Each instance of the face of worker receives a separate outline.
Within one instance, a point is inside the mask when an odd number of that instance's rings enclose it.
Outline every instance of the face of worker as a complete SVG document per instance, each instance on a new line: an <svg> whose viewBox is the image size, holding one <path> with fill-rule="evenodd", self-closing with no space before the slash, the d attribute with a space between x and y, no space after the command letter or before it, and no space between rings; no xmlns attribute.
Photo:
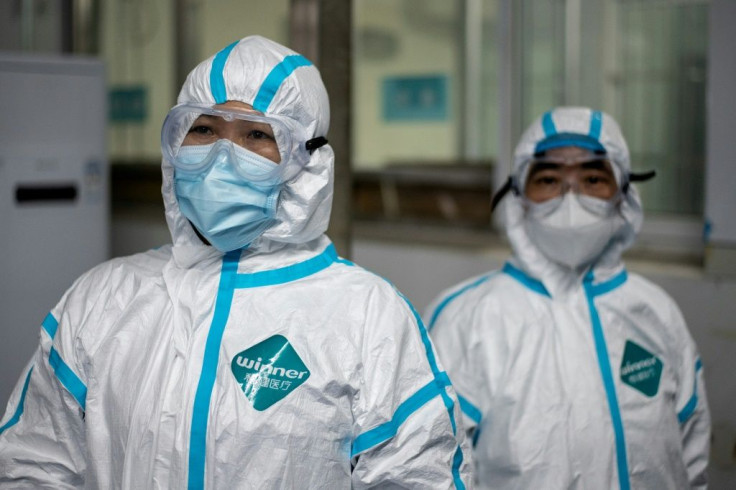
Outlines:
<svg viewBox="0 0 736 490"><path fill-rule="evenodd" d="M250 114L264 116L259 112L254 110L251 105L237 101L228 101L213 107L219 109L232 111L233 117L228 120L226 118L203 114L196 118L187 133L181 146L200 145L208 145L222 139L227 139L241 147L258 154L276 163L280 163L281 159L273 128L266 122L248 120L246 116Z"/></svg>
<svg viewBox="0 0 736 490"><path fill-rule="evenodd" d="M531 163L524 189L525 196L532 202L539 203L561 196L570 191L604 200L610 200L616 195L618 187L611 164L604 156L596 154L586 149L573 146L567 146L547 150L543 156L538 157Z"/></svg>

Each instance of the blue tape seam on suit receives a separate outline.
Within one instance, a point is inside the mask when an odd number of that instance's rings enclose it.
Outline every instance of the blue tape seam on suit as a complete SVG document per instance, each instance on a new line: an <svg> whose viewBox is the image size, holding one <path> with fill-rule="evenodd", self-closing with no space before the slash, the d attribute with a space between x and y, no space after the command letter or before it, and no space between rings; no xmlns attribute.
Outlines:
<svg viewBox="0 0 736 490"><path fill-rule="evenodd" d="M454 402L447 393L445 389L445 385L446 373L440 372L437 363L427 329L426 329L420 316L409 300L400 292L394 288L394 289L405 302L413 314L423 342L430 367L435 378L435 382L440 389L440 395L446 408L454 434L457 432L457 427L454 414ZM465 486L460 477L459 470L463 460L462 450L459 443L453 459L453 465L452 470L455 487L461 490L465 490Z"/></svg>
<svg viewBox="0 0 736 490"><path fill-rule="evenodd" d="M502 272L510 276L531 290L539 294L549 297L551 296L541 281L538 280L529 276L521 270L517 268L507 261L502 268Z"/></svg>
<svg viewBox="0 0 736 490"><path fill-rule="evenodd" d="M477 280L450 294L440 302L440 303L435 309L432 315L428 327L428 331L432 330L437 319L441 313L450 303L463 294L485 282L496 273L491 273L481 277Z"/></svg>
<svg viewBox="0 0 736 490"><path fill-rule="evenodd" d="M219 357L220 344L229 315L234 293L234 281L240 256L240 250L225 254L217 294L213 319L208 333L200 377L195 395L191 424L188 484L188 489L203 489L204 485L206 450L206 438L209 410Z"/></svg>
<svg viewBox="0 0 736 490"><path fill-rule="evenodd" d="M49 354L49 364L53 369L57 377L62 384L76 400L82 410L85 410L86 400L87 388L81 380L64 361L56 349L52 345ZM50 312L42 323L43 330L48 334L52 342L57 332L58 326L58 322Z"/></svg>
<svg viewBox="0 0 736 490"><path fill-rule="evenodd" d="M391 438L397 433L399 428L407 418L426 404L426 403L440 394L440 387L433 379L405 401L401 403L395 412L392 419L357 436L353 442L351 452L351 458L382 443Z"/></svg>
<svg viewBox="0 0 736 490"><path fill-rule="evenodd" d="M476 423L476 426L473 433L472 438L472 446L475 447L479 438L481 430L480 424L482 419L482 415L481 411L465 398L458 393L458 397L461 409L468 417Z"/></svg>
<svg viewBox="0 0 736 490"><path fill-rule="evenodd" d="M583 283L590 313L594 339L599 366L604 385L614 432L616 447L618 477L621 490L629 490L630 486L625 436L623 423L615 389L615 384L610 363L605 337L599 315L594 301L595 297L612 291L624 283L627 278L627 274L625 270L610 280L599 284L593 284L593 277L592 270L586 277Z"/></svg>
<svg viewBox="0 0 736 490"><path fill-rule="evenodd" d="M693 386L693 393L691 397L685 406L678 414L678 420L680 424L685 423L694 413L698 403L697 388L697 377L699 372L702 368L702 361L698 358L695 364L695 376Z"/></svg>
<svg viewBox="0 0 736 490"><path fill-rule="evenodd" d="M481 411L465 398L458 394L459 403L462 410L467 416L477 424L481 424L480 423L482 419L482 415Z"/></svg>
<svg viewBox="0 0 736 490"><path fill-rule="evenodd" d="M33 369L33 365L29 371L25 379L18 405L15 412L11 418L4 425L0 427L0 435L6 430L14 425L19 421L24 409L24 403L30 379Z"/></svg>

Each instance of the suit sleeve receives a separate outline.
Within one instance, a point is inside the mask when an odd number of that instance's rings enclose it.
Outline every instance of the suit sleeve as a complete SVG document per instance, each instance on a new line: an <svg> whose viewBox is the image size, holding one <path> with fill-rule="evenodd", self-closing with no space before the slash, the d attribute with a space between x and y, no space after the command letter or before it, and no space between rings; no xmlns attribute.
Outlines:
<svg viewBox="0 0 736 490"><path fill-rule="evenodd" d="M83 487L86 464L85 453L84 410L85 385L78 376L78 368L72 363L71 346L64 342L64 335L57 335L58 325L54 316L50 314L44 322L40 335L40 345L19 380L9 400L5 414L0 422L0 489L24 489L29 488L67 489Z"/></svg>
<svg viewBox="0 0 736 490"><path fill-rule="evenodd" d="M353 488L470 488L470 453L468 443L459 421L460 413L457 398L447 376L438 360L429 336L417 313L408 302L391 290L374 299L368 307L361 356L363 360L361 388L354 412L354 437L351 450Z"/></svg>
<svg viewBox="0 0 736 490"><path fill-rule="evenodd" d="M707 467L709 455L711 431L711 422L706 393L703 371L703 365L694 342L686 328L684 320L679 310L675 307L675 321L681 325L681 361L679 365L679 380L676 404L682 444L682 452L690 483L691 488L703 489L707 488Z"/></svg>
<svg viewBox="0 0 736 490"><path fill-rule="evenodd" d="M477 441L484 416L484 400L488 400L487 387L488 383L483 379L485 351L480 340L473 337L474 327L473 316L475 312L471 306L466 304L467 297L472 292L466 288L460 288L455 291L451 291L441 296L431 304L424 318L432 324L430 333L440 359L447 368L450 378L457 393L462 413L462 424L473 446Z"/></svg>

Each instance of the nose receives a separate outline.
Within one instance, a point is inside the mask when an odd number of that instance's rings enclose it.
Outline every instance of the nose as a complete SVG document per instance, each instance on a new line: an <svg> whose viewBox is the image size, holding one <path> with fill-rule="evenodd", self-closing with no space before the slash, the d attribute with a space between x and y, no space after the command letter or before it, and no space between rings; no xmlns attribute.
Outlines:
<svg viewBox="0 0 736 490"><path fill-rule="evenodd" d="M220 139L226 139L240 146L245 146L244 144L245 142L235 122L228 121L223 124L223 126L220 130L218 135Z"/></svg>

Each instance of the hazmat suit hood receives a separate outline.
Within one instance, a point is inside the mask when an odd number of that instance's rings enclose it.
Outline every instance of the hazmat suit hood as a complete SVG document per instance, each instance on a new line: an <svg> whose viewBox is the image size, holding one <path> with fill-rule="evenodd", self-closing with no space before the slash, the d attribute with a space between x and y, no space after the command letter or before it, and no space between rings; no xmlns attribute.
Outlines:
<svg viewBox="0 0 736 490"><path fill-rule="evenodd" d="M250 36L234 43L201 63L190 72L178 96L178 104L191 103L213 105L233 100L248 104L267 115L285 116L297 121L305 128L308 139L326 135L329 127L329 100L318 70L305 58L279 44L259 36ZM334 153L328 144L313 150L309 161L298 174L282 184L273 223L246 248L251 253L274 251L290 244L303 244L318 238L326 231L329 221L333 191ZM214 248L204 245L188 220L181 212L174 190L174 166L164 157L162 161L163 184L162 189L167 224L172 237L175 255L190 257L189 262L203 255L222 254ZM180 145L185 135L183 130L178 140Z"/></svg>
<svg viewBox="0 0 736 490"><path fill-rule="evenodd" d="M629 150L618 125L612 117L602 112L582 107L559 107L546 113L533 122L523 134L515 150L512 177L516 189L522 189L530 162L536 153L557 147L578 146L594 151L605 151L607 158L611 161L619 189L623 190L618 212L624 221L623 227L610 241L592 265L597 280L612 276L623 267L620 255L633 244L643 222L643 212L639 194L629 180L630 172ZM541 281L552 295L562 295L579 285L581 279L591 268L591 263L580 269L570 269L547 258L527 233L525 225L525 210L522 197L518 190L504 198L504 224L513 252L513 261L515 265Z"/></svg>

